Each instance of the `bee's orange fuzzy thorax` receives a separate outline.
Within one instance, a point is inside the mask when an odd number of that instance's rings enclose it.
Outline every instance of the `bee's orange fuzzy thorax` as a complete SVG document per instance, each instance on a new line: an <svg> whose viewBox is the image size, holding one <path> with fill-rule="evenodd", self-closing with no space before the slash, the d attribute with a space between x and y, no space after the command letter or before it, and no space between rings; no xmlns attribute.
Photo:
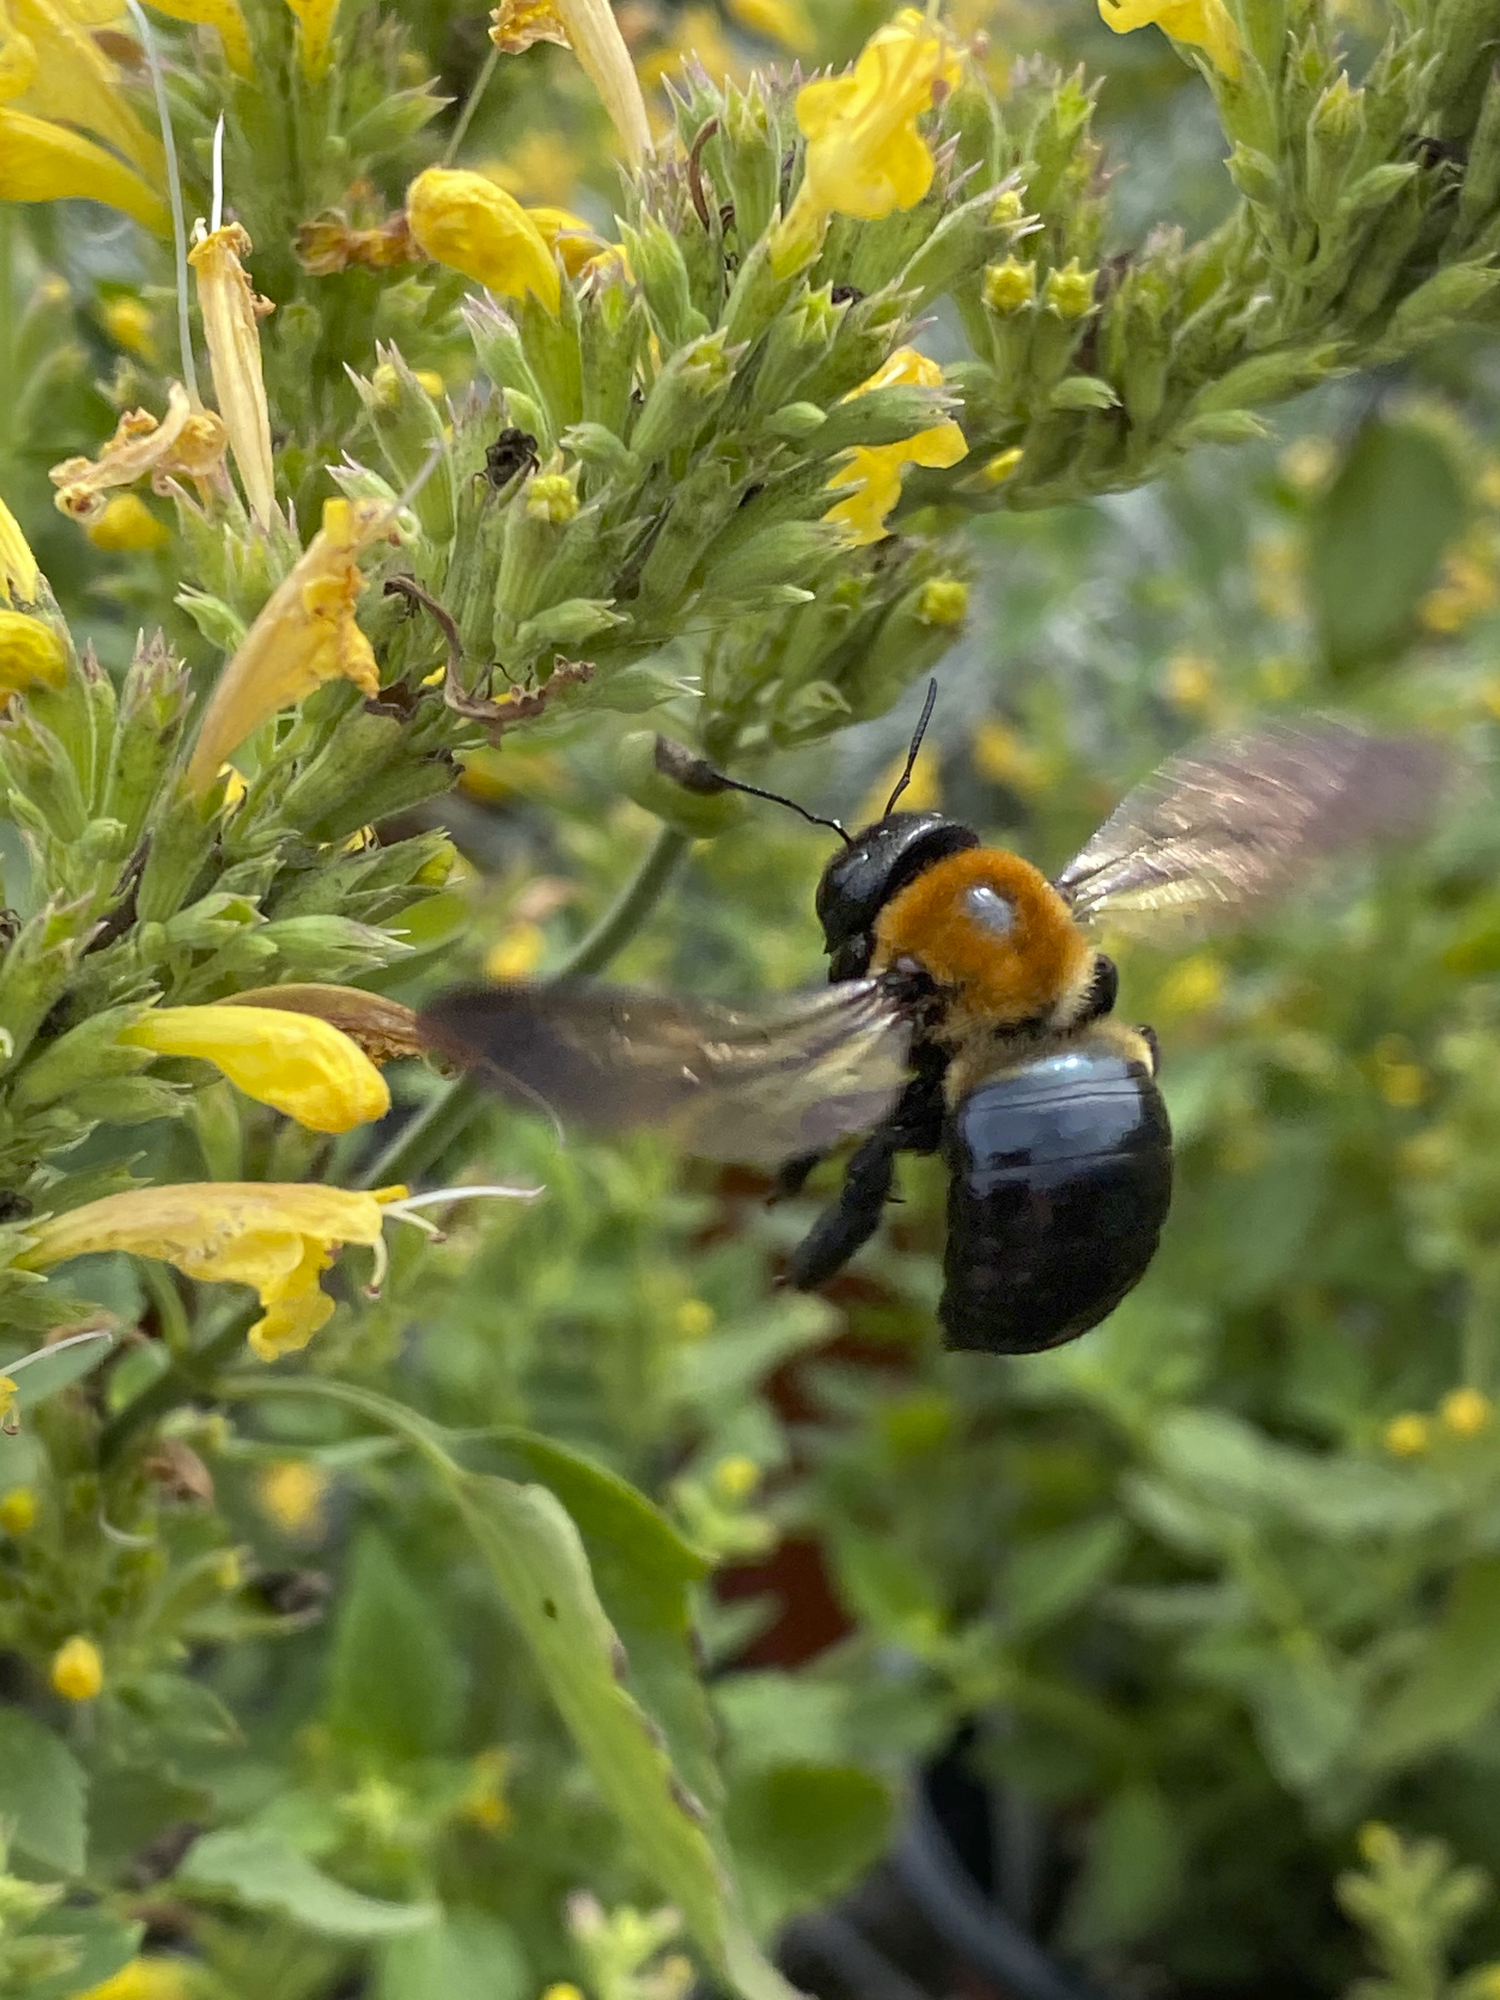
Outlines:
<svg viewBox="0 0 1500 2000"><path fill-rule="evenodd" d="M940 987L950 990L969 1021L1003 1025L1051 1017L1061 1004L1077 999L1091 974L1093 955L1062 897L1034 866L1006 851L977 848L958 853L932 865L884 905L875 925L876 949L871 969L878 972L904 958L916 961ZM975 899L974 891L993 891L1014 913L1008 931L982 919L983 907L999 915L988 898Z"/></svg>

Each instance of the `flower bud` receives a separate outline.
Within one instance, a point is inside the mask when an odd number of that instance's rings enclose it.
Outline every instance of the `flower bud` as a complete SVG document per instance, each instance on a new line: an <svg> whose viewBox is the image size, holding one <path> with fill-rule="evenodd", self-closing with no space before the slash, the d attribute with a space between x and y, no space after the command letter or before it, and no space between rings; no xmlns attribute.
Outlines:
<svg viewBox="0 0 1500 2000"><path fill-rule="evenodd" d="M134 492L115 495L107 502L101 515L86 525L85 531L93 545L104 551L128 553L154 550L171 541L170 531Z"/></svg>
<svg viewBox="0 0 1500 2000"><path fill-rule="evenodd" d="M688 342L671 355L654 382L628 442L644 465L686 445L718 407L733 381L733 370L743 350L728 348L723 328Z"/></svg>
<svg viewBox="0 0 1500 2000"><path fill-rule="evenodd" d="M688 265L675 238L655 217L646 214L638 229L622 228L622 245L664 344L675 348L709 333L709 322L692 302Z"/></svg>
<svg viewBox="0 0 1500 2000"><path fill-rule="evenodd" d="M1064 268L1050 272L1044 290L1044 304L1065 321L1075 322L1087 317L1094 309L1097 271L1084 272L1075 256Z"/></svg>
<svg viewBox="0 0 1500 2000"><path fill-rule="evenodd" d="M37 1496L34 1489L28 1486L18 1486L10 1489L0 1496L0 1532L18 1539L30 1533L36 1522L38 1511Z"/></svg>
<svg viewBox="0 0 1500 2000"><path fill-rule="evenodd" d="M352 377L398 490L407 488L432 466L410 501L425 533L441 545L452 540L455 525L453 472L445 440L443 415L395 347L377 347L378 364L370 380ZM435 446L437 463L431 464Z"/></svg>
<svg viewBox="0 0 1500 2000"><path fill-rule="evenodd" d="M513 197L480 174L439 167L426 169L408 189L406 212L412 236L427 256L465 274L501 296L520 299L530 290L555 314L560 304L560 282L556 262L542 235Z"/></svg>
<svg viewBox="0 0 1500 2000"><path fill-rule="evenodd" d="M49 1679L54 1690L66 1700L77 1703L93 1700L102 1690L104 1683L103 1662L97 1647L87 1638L76 1635L64 1642L53 1657L49 1671Z"/></svg>
<svg viewBox="0 0 1500 2000"><path fill-rule="evenodd" d="M1008 257L1004 262L986 267L982 287L982 294L985 304L996 313L1009 316L1031 307L1036 299L1036 265Z"/></svg>
<svg viewBox="0 0 1500 2000"><path fill-rule="evenodd" d="M0 607L0 694L17 692L38 685L60 689L67 676L68 650L52 626L41 619L15 610Z"/></svg>
<svg viewBox="0 0 1500 2000"><path fill-rule="evenodd" d="M733 824L739 816L740 800L730 790L706 791L691 789L677 774L691 776L702 762L683 746L646 729L627 733L616 748L613 771L620 791L668 825L692 838L712 838Z"/></svg>

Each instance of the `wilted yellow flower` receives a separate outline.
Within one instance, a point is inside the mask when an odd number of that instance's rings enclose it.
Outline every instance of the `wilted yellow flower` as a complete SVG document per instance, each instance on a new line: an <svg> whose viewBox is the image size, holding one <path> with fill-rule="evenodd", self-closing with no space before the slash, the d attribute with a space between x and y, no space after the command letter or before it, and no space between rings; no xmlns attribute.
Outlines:
<svg viewBox="0 0 1500 2000"><path fill-rule="evenodd" d="M539 229L518 202L503 189L476 172L437 167L422 172L408 189L406 213L412 236L426 255L472 278L503 297L519 298L532 291L551 313L559 311L560 283L555 260Z"/></svg>
<svg viewBox="0 0 1500 2000"><path fill-rule="evenodd" d="M1489 1397L1473 1387L1456 1388L1446 1395L1439 1406L1439 1416L1445 1427L1455 1435L1466 1438L1476 1436L1487 1428L1493 1419L1494 1406Z"/></svg>
<svg viewBox="0 0 1500 2000"><path fill-rule="evenodd" d="M834 505L823 518L848 528L852 546L877 541L885 532L885 520L900 498L902 469L908 464L944 468L964 458L968 448L959 424L950 419L889 445L853 447L828 483L836 487L855 483L857 490ZM899 384L936 388L944 383L940 365L909 347L898 349L876 373L850 393L846 401L876 389Z"/></svg>
<svg viewBox="0 0 1500 2000"><path fill-rule="evenodd" d="M269 414L263 377L258 322L271 307L254 293L240 259L253 247L247 233L235 223L199 237L188 255L197 275L197 290L216 397L253 517L264 527L275 515L274 475Z"/></svg>
<svg viewBox="0 0 1500 2000"><path fill-rule="evenodd" d="M118 493L107 501L101 514L86 525L86 534L95 546L107 552L141 552L162 546L170 540L170 532L135 493Z"/></svg>
<svg viewBox="0 0 1500 2000"><path fill-rule="evenodd" d="M310 1130L338 1134L384 1115L390 1108L390 1093L377 1068L350 1038L325 1021L309 1015L254 1006L212 1005L154 1008L119 1034L120 1042L170 1056L199 1058L211 1062L248 1096L291 1117Z"/></svg>
<svg viewBox="0 0 1500 2000"><path fill-rule="evenodd" d="M1223 0L1099 0L1099 11L1106 25L1121 35L1153 23L1173 39L1202 48L1213 66L1230 79L1239 77L1243 47L1238 29Z"/></svg>
<svg viewBox="0 0 1500 2000"><path fill-rule="evenodd" d="M81 1702L92 1700L101 1692L104 1683L103 1664L98 1648L87 1638L74 1634L54 1654L49 1671L49 1678L53 1689L67 1700Z"/></svg>
<svg viewBox="0 0 1500 2000"><path fill-rule="evenodd" d="M631 57L608 0L503 0L492 12L491 38L503 52L517 53L542 39L571 48L599 95L619 135L628 165L638 167L651 146L649 125L640 86Z"/></svg>
<svg viewBox="0 0 1500 2000"><path fill-rule="evenodd" d="M0 1531L15 1538L28 1534L35 1525L38 1509L37 1495L31 1487L19 1486L8 1490L0 1499Z"/></svg>
<svg viewBox="0 0 1500 2000"><path fill-rule="evenodd" d="M817 54L818 38L812 21L800 0L727 0L727 10L731 19L746 30L775 42L794 55L811 57Z"/></svg>
<svg viewBox="0 0 1500 2000"><path fill-rule="evenodd" d="M927 194L936 168L932 152L917 130L915 120L959 81L962 66L956 49L939 25L913 8L905 8L868 40L850 74L811 82L799 91L796 102L798 125L806 140L803 178L793 204L772 238L772 268L784 278L813 260L821 245L830 214L837 213L872 221L915 205Z"/></svg>
<svg viewBox="0 0 1500 2000"><path fill-rule="evenodd" d="M223 1182L140 1188L102 1198L32 1226L30 1246L17 1261L25 1268L46 1269L79 1255L112 1250L161 1259L194 1279L245 1284L257 1290L264 1312L247 1336L255 1353L267 1361L303 1347L334 1311L334 1301L317 1283L337 1247L350 1243L373 1247L380 1242L383 1204L404 1195L404 1188L360 1193L317 1184Z"/></svg>
<svg viewBox="0 0 1500 2000"><path fill-rule="evenodd" d="M1428 1419L1419 1413L1409 1412L1395 1417L1387 1424L1383 1435L1386 1449L1396 1457L1416 1457L1426 1452L1430 1443L1430 1424Z"/></svg>
<svg viewBox="0 0 1500 2000"><path fill-rule="evenodd" d="M38 596L40 577L39 568L18 523L4 502L0 498L0 600L8 604L13 596L24 602L34 602Z"/></svg>
<svg viewBox="0 0 1500 2000"><path fill-rule="evenodd" d="M12 609L0 609L0 695L21 691L38 684L60 688L66 677L68 653L56 630L40 619Z"/></svg>
<svg viewBox="0 0 1500 2000"><path fill-rule="evenodd" d="M494 980L512 980L526 978L540 963L545 951L545 934L537 923L524 921L510 925L486 954L483 967L486 978Z"/></svg>
<svg viewBox="0 0 1500 2000"><path fill-rule="evenodd" d="M112 488L127 487L150 475L154 486L178 476L192 478L200 487L220 476L228 437L221 419L212 412L193 409L181 383L169 385L166 411L161 420L141 408L121 415L114 434L95 461L79 455L51 467L49 477L58 489L55 502L60 511L85 524L98 518L105 508L105 494Z"/></svg>
<svg viewBox="0 0 1500 2000"><path fill-rule="evenodd" d="M323 1467L304 1459L277 1460L265 1466L256 1479L256 1499L262 1510L284 1534L313 1539L322 1529L322 1504L331 1483L329 1474Z"/></svg>
<svg viewBox="0 0 1500 2000"><path fill-rule="evenodd" d="M108 1979L96 1986L74 1996L72 2000L188 2000L193 1990L185 1961L164 1956L136 1957Z"/></svg>
<svg viewBox="0 0 1500 2000"><path fill-rule="evenodd" d="M255 69L250 39L244 16L236 0L149 0L155 10L175 19L211 27L217 31L223 44L226 60L235 74L247 80L254 78Z"/></svg>
<svg viewBox="0 0 1500 2000"><path fill-rule="evenodd" d="M232 1004L240 1008L257 1008L288 1011L329 1023L377 1063L424 1052L428 1045L418 1030L417 1016L411 1008L384 995L357 988L324 983L293 984L254 989L235 994Z"/></svg>
<svg viewBox="0 0 1500 2000"><path fill-rule="evenodd" d="M62 126L0 103L0 201L35 202L84 197L115 207L157 235L170 235L170 212L141 175L95 142Z"/></svg>
<svg viewBox="0 0 1500 2000"><path fill-rule="evenodd" d="M257 617L216 683L202 722L187 776L190 789L202 795L216 782L222 763L261 723L340 675L353 681L368 698L378 693L378 676L372 648L357 623L354 610L365 582L358 567L359 555L392 520L390 506L381 500L325 501L321 529Z"/></svg>
<svg viewBox="0 0 1500 2000"><path fill-rule="evenodd" d="M286 0L299 23L299 58L303 73L310 81L317 82L326 70L331 43L333 25L337 16L339 0Z"/></svg>

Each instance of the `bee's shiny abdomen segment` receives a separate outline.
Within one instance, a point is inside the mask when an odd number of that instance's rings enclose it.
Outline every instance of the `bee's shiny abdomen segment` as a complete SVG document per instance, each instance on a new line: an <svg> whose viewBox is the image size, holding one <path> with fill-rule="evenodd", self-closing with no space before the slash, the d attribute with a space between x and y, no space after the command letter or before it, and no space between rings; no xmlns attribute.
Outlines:
<svg viewBox="0 0 1500 2000"><path fill-rule="evenodd" d="M1154 1253L1171 1198L1171 1135L1164 1104L1145 1064L1112 1050L1082 1045L979 1084L950 1112L942 1149L951 1174L942 1322L948 1347L1010 1353L1037 1351L1079 1336L1104 1318L1141 1278Z"/></svg>

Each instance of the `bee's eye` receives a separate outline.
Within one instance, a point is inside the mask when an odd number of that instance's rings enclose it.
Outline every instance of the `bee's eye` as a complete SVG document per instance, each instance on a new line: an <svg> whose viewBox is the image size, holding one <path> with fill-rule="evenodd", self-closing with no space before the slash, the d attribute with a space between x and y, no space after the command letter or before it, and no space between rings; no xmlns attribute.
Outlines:
<svg viewBox="0 0 1500 2000"><path fill-rule="evenodd" d="M1016 912L1012 901L987 885L979 884L966 889L963 900L967 914L983 929L996 936L1007 936L1014 928Z"/></svg>

